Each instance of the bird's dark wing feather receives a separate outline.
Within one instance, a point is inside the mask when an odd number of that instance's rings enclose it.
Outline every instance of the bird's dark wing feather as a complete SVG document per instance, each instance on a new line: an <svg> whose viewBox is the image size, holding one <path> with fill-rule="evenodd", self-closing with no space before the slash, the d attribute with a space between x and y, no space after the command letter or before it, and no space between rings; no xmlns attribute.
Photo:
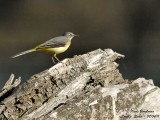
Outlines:
<svg viewBox="0 0 160 120"><path fill-rule="evenodd" d="M66 37L62 36L58 37L56 37L51 39L40 45L35 48L39 49L50 48L61 47L65 46L66 42L68 41Z"/></svg>

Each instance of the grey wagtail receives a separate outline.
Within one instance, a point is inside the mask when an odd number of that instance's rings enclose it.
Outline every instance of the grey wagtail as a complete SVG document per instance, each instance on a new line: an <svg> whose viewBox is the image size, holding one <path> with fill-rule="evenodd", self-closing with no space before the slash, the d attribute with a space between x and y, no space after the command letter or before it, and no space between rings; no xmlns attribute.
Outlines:
<svg viewBox="0 0 160 120"><path fill-rule="evenodd" d="M77 35L76 35L70 32L66 32L62 35L64 36L61 36L55 37L35 47L31 49L17 54L11 57L13 58L29 53L36 51L43 51L48 53L52 55L52 59L55 64L54 57L57 61L61 61L55 56L58 54L65 52L69 47L71 43L72 38L76 36L79 36Z"/></svg>

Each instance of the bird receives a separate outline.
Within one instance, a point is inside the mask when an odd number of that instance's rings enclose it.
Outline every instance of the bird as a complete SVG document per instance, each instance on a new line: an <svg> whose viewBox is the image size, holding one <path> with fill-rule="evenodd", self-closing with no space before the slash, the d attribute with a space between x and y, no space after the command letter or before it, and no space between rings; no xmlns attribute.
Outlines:
<svg viewBox="0 0 160 120"><path fill-rule="evenodd" d="M77 37L75 36L79 37L79 35L75 35L74 33L70 32L66 32L61 36L55 37L35 47L31 49L27 50L23 52L21 52L12 56L12 58L15 58L20 56L23 55L33 52L38 51L42 51L48 53L52 55L52 59L54 63L55 63L54 57L59 63L61 61L57 58L57 54L60 54L64 52L69 48L71 44L71 39L72 41L73 37Z"/></svg>

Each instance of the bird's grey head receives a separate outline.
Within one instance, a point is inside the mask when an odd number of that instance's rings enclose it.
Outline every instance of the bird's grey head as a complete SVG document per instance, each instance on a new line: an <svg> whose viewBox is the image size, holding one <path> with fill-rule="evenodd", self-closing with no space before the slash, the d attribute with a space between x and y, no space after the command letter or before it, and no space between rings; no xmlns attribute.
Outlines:
<svg viewBox="0 0 160 120"><path fill-rule="evenodd" d="M66 32L62 35L64 36L71 40L73 37L77 36L79 35L76 35L71 32Z"/></svg>

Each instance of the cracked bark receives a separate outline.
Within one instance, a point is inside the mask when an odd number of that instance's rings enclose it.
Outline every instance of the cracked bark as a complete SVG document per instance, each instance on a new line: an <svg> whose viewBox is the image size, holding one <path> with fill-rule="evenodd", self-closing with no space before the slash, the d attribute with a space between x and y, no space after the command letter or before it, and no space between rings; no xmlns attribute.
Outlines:
<svg viewBox="0 0 160 120"><path fill-rule="evenodd" d="M110 49L103 50L99 49L83 55L75 56L72 58L63 60L62 62L55 65L49 69L42 72L33 76L23 84L14 89L19 83L20 79L16 80L13 84L13 76L12 77L12 82L9 78L9 86L14 86L12 89L8 89L8 87L4 87L6 92L1 91L0 101L1 99L0 110L0 119L5 120L55 120L73 120L77 119L84 120L88 119L93 120L115 120L120 119L124 120L133 117L132 113L126 112L134 108L146 108L147 101L145 101L148 96L153 96L155 92L160 91L158 87L155 87L151 80L147 81L143 78L130 82L123 79L117 68L118 64L114 61L125 56L117 53ZM152 103L149 108L154 108ZM154 109L158 115L158 110Z"/></svg>

